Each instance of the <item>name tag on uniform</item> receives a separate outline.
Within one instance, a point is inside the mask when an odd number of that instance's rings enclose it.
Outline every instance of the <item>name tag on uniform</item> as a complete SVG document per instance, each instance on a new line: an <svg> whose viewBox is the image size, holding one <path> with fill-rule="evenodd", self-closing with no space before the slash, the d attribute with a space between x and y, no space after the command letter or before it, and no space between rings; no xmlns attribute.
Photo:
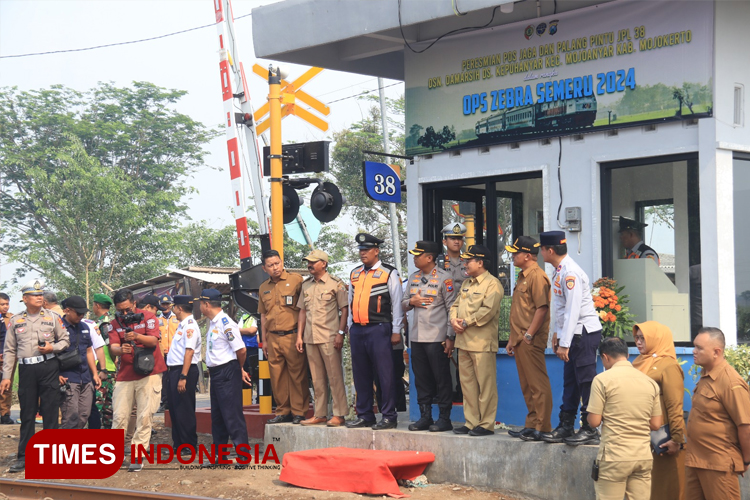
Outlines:
<svg viewBox="0 0 750 500"><path fill-rule="evenodd" d="M290 306L293 305L293 296L286 296L284 297L285 301L285 304Z"/></svg>

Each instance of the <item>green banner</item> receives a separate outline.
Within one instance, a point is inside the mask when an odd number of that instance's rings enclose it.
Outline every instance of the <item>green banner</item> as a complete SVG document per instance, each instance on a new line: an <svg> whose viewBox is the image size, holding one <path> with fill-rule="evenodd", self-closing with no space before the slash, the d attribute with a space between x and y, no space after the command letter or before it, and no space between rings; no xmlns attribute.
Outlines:
<svg viewBox="0 0 750 500"><path fill-rule="evenodd" d="M645 123L706 117L712 115L713 2L638 1L622 0L524 22L500 26L442 40L421 54L406 50L406 148L408 154L427 154L447 150L638 125Z"/></svg>

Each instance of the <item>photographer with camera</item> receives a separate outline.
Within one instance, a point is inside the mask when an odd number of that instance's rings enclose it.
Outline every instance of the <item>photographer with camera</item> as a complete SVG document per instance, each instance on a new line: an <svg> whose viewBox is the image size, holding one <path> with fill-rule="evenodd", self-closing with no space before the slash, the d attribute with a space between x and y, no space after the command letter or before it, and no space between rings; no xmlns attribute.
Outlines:
<svg viewBox="0 0 750 500"><path fill-rule="evenodd" d="M160 399L162 373L167 369L159 345L160 333L156 316L150 312L135 308L132 290L123 289L116 292L113 299L117 313L111 324L112 328L109 334L110 342L110 352L121 359L113 395L113 429L126 429L131 410L137 403L137 426L131 444L148 446L150 441L153 414ZM144 465L131 460L129 471L140 471Z"/></svg>
<svg viewBox="0 0 750 500"><path fill-rule="evenodd" d="M79 296L70 296L62 301L63 319L63 325L69 333L70 346L57 357L61 364L59 378L62 401L60 407L62 417L60 427L64 429L83 429L87 423L93 403L95 390L102 385L97 371L92 340L92 336L97 334L91 330L90 325L82 320L88 311L85 300Z"/></svg>
<svg viewBox="0 0 750 500"><path fill-rule="evenodd" d="M59 381L59 362L55 357L69 346L69 336L59 317L42 307L44 286L41 280L33 280L22 287L23 301L27 310L12 317L6 334L3 364L3 379L0 383L0 396L10 390L12 373L18 360L18 394L21 411L21 429L16 462L11 465L8 472L15 473L24 471L26 445L34 434L37 409L43 418L43 429L57 429L60 400Z"/></svg>

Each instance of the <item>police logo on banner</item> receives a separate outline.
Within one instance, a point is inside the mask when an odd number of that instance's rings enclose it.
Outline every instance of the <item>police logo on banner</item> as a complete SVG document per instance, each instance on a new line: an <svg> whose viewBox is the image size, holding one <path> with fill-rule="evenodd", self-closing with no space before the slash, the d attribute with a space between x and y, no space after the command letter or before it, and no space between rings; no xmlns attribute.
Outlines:
<svg viewBox="0 0 750 500"><path fill-rule="evenodd" d="M551 36L556 34L558 30L558 26L559 20L554 20L549 22L549 35Z"/></svg>

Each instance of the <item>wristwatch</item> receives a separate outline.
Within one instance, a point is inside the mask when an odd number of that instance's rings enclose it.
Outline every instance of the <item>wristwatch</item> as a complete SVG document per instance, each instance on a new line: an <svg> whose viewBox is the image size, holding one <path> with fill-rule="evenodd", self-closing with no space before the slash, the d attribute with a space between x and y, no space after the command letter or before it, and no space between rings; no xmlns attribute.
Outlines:
<svg viewBox="0 0 750 500"><path fill-rule="evenodd" d="M180 374L179 379L180 380L187 380L188 376L184 374Z"/></svg>
<svg viewBox="0 0 750 500"><path fill-rule="evenodd" d="M524 334L524 338L526 338L528 340L533 340L533 335L532 335L527 332Z"/></svg>
<svg viewBox="0 0 750 500"><path fill-rule="evenodd" d="M344 335L345 332L343 330L339 330L338 333L338 335Z"/></svg>
<svg viewBox="0 0 750 500"><path fill-rule="evenodd" d="M466 320L464 320L466 319L462 320L462 326L464 329L468 327Z"/></svg>

